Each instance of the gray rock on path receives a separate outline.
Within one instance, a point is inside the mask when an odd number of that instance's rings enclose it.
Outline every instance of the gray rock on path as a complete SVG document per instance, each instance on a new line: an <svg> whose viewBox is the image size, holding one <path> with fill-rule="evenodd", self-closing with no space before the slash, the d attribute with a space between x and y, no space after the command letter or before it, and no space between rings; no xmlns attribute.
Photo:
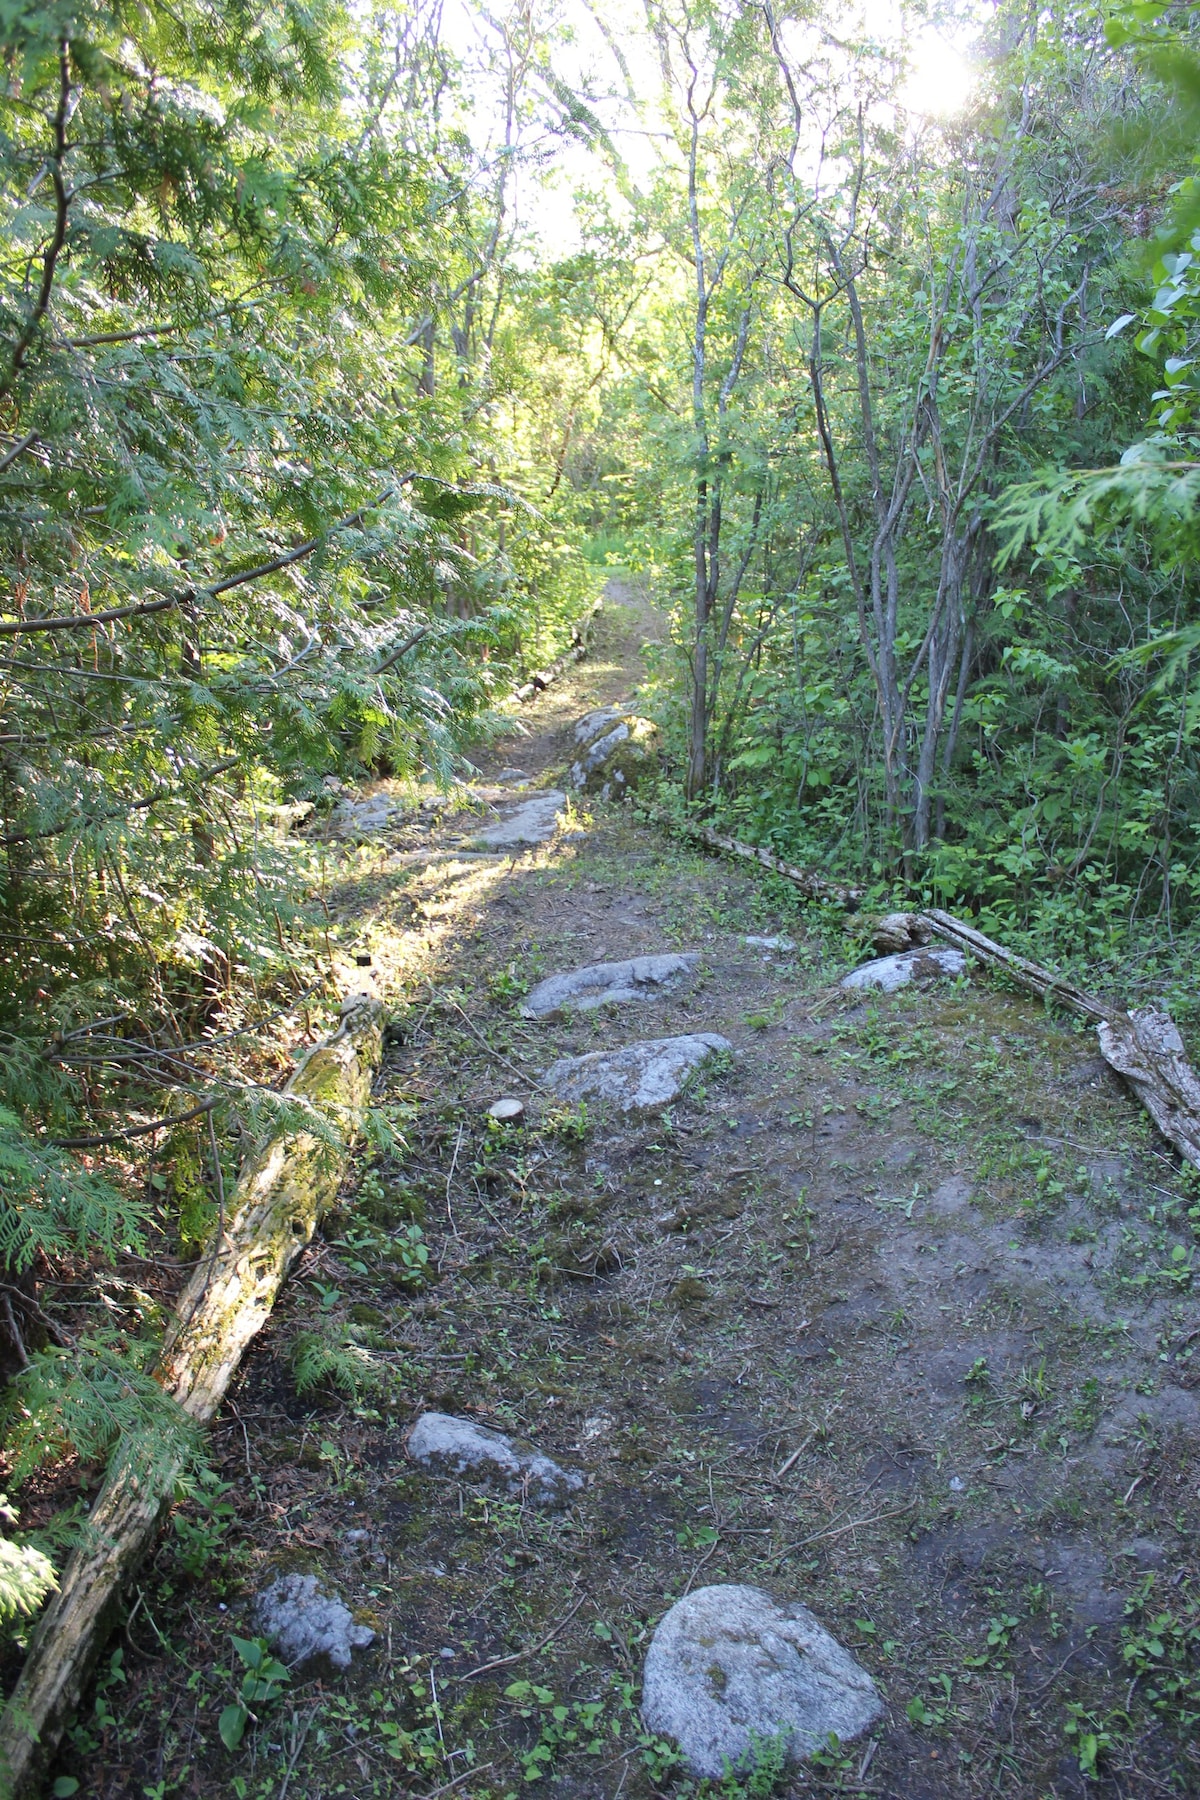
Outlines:
<svg viewBox="0 0 1200 1800"><path fill-rule="evenodd" d="M565 796L561 791L549 789L537 793L523 803L512 815L479 834L474 841L480 846L494 850L505 851L536 847L552 838L557 830L559 813L565 802Z"/></svg>
<svg viewBox="0 0 1200 1800"><path fill-rule="evenodd" d="M674 1739L695 1776L721 1778L728 1763L736 1769L752 1757L755 1741L783 1737L789 1762L796 1763L826 1743L832 1731L844 1743L856 1737L883 1712L873 1679L803 1605L776 1602L762 1590L747 1585L721 1584L699 1589L675 1604L657 1626L645 1662L641 1711L647 1730Z"/></svg>
<svg viewBox="0 0 1200 1800"><path fill-rule="evenodd" d="M383 792L361 799L343 798L335 808L330 818L330 831L342 840L361 840L382 834L387 830L392 820L403 813L404 807L387 793Z"/></svg>
<svg viewBox="0 0 1200 1800"><path fill-rule="evenodd" d="M608 1003L622 1003L649 997L694 969L700 959L696 953L664 953L639 957L614 963L597 963L566 974L552 976L541 982L530 992L520 1010L524 1019L549 1019L570 1010L590 1010Z"/></svg>
<svg viewBox="0 0 1200 1800"><path fill-rule="evenodd" d="M763 949L774 952L790 952L796 948L795 941L788 936L770 936L744 935L742 941L748 946Z"/></svg>
<svg viewBox="0 0 1200 1800"><path fill-rule="evenodd" d="M316 1576L296 1573L280 1576L254 1598L251 1615L256 1628L274 1647L283 1662L294 1668L311 1663L326 1662L338 1671L350 1668L353 1650L365 1648L374 1641L374 1630L354 1623L351 1612L339 1598L323 1591Z"/></svg>
<svg viewBox="0 0 1200 1800"><path fill-rule="evenodd" d="M615 1051L597 1052L558 1061L543 1075L543 1081L562 1099L570 1101L593 1099L615 1102L622 1110L665 1107L678 1098L689 1078L716 1055L733 1051L729 1040L716 1033L706 1032L640 1042Z"/></svg>
<svg viewBox="0 0 1200 1800"><path fill-rule="evenodd" d="M654 723L623 707L605 707L588 713L576 723L574 730L576 754L570 770L570 782L577 791L596 794L603 800L622 798L635 788L642 774L655 763L658 731Z"/></svg>
<svg viewBox="0 0 1200 1800"><path fill-rule="evenodd" d="M967 964L963 952L948 946L917 950L876 959L856 969L842 979L840 986L845 990L878 989L890 994L913 982L965 974Z"/></svg>
<svg viewBox="0 0 1200 1800"><path fill-rule="evenodd" d="M498 1485L511 1495L521 1495L546 1506L563 1505L586 1485L582 1474L566 1470L539 1452L520 1450L508 1436L460 1417L430 1411L419 1418L409 1434L406 1449L409 1459L433 1472L451 1474Z"/></svg>

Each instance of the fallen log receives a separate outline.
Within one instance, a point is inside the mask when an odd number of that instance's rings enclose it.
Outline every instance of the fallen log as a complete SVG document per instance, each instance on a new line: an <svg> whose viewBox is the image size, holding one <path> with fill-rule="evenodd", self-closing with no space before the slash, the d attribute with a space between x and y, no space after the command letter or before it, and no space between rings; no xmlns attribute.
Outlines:
<svg viewBox="0 0 1200 1800"><path fill-rule="evenodd" d="M1185 1058L1182 1037L1169 1015L1155 1009L1125 1010L1087 993L1048 969L994 941L969 924L937 908L917 914L890 914L887 924L917 932L912 943L924 942L927 932L961 949L986 965L1001 970L1020 985L1095 1024L1101 1053L1108 1065L1127 1082L1164 1137L1189 1162L1200 1169L1200 1078ZM862 889L840 886L815 872L798 869L761 848L745 844L653 808L642 807L646 817L721 852L758 863L787 879L811 897L851 904L861 898Z"/></svg>
<svg viewBox="0 0 1200 1800"><path fill-rule="evenodd" d="M572 665L586 656L590 647L591 633L596 619L603 609L603 599L596 599L581 620L572 625L572 645L543 670L535 672L530 681L516 689L512 697L519 702L527 703L551 685Z"/></svg>
<svg viewBox="0 0 1200 1800"><path fill-rule="evenodd" d="M358 994L344 1002L338 1029L306 1055L283 1091L311 1114L311 1126L296 1122L295 1112L250 1156L230 1197L229 1213L182 1294L160 1358L158 1378L192 1420L205 1425L214 1417L247 1346L266 1320L282 1282L336 1196L365 1112L382 1045L381 1004L371 995ZM39 1622L18 1682L0 1719L0 1792L6 1800L25 1800L45 1771L114 1621L123 1587L151 1547L181 1470L178 1456L153 1461L136 1453L110 1473L90 1513L84 1537L68 1559L59 1588Z"/></svg>
<svg viewBox="0 0 1200 1800"><path fill-rule="evenodd" d="M1162 1134L1188 1162L1200 1169L1200 1079L1186 1059L1181 1034L1167 1013L1151 1008L1125 1011L1091 996L1046 969L1009 950L946 913L932 908L921 916L936 935L1010 975L1018 983L1095 1023L1101 1054L1112 1069L1127 1082Z"/></svg>
<svg viewBox="0 0 1200 1800"><path fill-rule="evenodd" d="M864 889L836 882L818 872L791 865L764 848L745 844L690 820L678 818L659 809L643 805L638 808L649 820L718 852L755 863L786 879L811 898L833 902L852 910L861 900Z"/></svg>
<svg viewBox="0 0 1200 1800"><path fill-rule="evenodd" d="M1099 1023L1097 1030L1101 1052L1108 1064L1129 1083L1163 1135L1194 1166L1200 1169L1200 1079L1186 1060L1181 1035L1168 1014L1148 1007Z"/></svg>
<svg viewBox="0 0 1200 1800"><path fill-rule="evenodd" d="M972 955L981 962L1004 971L1020 984L1045 999L1052 999L1067 1009L1098 1024L1126 1017L1121 1010L1087 994L1053 972L1006 948L950 914L937 909L930 909L917 916L927 922L933 934Z"/></svg>

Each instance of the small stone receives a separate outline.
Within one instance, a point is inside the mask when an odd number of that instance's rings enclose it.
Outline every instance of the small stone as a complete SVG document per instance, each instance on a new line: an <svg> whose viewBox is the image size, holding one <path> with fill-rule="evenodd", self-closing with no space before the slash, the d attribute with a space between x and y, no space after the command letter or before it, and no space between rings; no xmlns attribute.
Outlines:
<svg viewBox="0 0 1200 1800"><path fill-rule="evenodd" d="M866 963L843 978L840 985L844 990L878 989L890 993L913 982L964 975L966 968L966 958L962 951L947 946L916 950L885 957Z"/></svg>
<svg viewBox="0 0 1200 1800"><path fill-rule="evenodd" d="M718 1034L708 1032L641 1042L615 1051L591 1053L558 1061L544 1074L543 1081L561 1098L572 1103L589 1098L614 1102L622 1110L666 1107L679 1097L688 1080L717 1055L733 1051L729 1040Z"/></svg>
<svg viewBox="0 0 1200 1800"><path fill-rule="evenodd" d="M872 1678L803 1605L778 1603L760 1589L737 1584L720 1584L699 1589L675 1604L657 1626L645 1662L641 1714L648 1731L674 1739L694 1776L719 1779L728 1766L744 1770L758 1742L783 1739L788 1762L795 1764L826 1744L832 1731L843 1744L858 1736L883 1710Z"/></svg>
<svg viewBox="0 0 1200 1800"><path fill-rule="evenodd" d="M488 1110L488 1116L499 1124L514 1126L518 1125L524 1120L525 1108L523 1102L514 1097L505 1097L495 1101Z"/></svg>
<svg viewBox="0 0 1200 1800"><path fill-rule="evenodd" d="M559 813L565 802L565 794L553 789L540 792L529 799L508 818L478 835L476 841L481 847L502 851L536 847L553 837L557 828Z"/></svg>
<svg viewBox="0 0 1200 1800"><path fill-rule="evenodd" d="M505 1491L550 1506L561 1505L585 1486L582 1475L564 1469L539 1452L520 1450L509 1436L453 1415L431 1412L421 1415L409 1434L406 1449L409 1459L435 1472L464 1476L501 1486Z"/></svg>
<svg viewBox="0 0 1200 1800"><path fill-rule="evenodd" d="M795 942L790 937L782 936L769 936L745 935L742 940L747 946L759 948L775 952L789 952L795 949Z"/></svg>
<svg viewBox="0 0 1200 1800"><path fill-rule="evenodd" d="M369 1647L376 1634L367 1627L356 1625L348 1608L334 1595L322 1591L316 1576L292 1574L279 1577L255 1598L251 1611L256 1628L271 1642L284 1662L294 1668L323 1661L338 1671L350 1667L353 1649Z"/></svg>
<svg viewBox="0 0 1200 1800"><path fill-rule="evenodd" d="M521 1009L521 1016L527 1019L549 1019L570 1010L591 1010L605 1004L616 1004L649 997L693 971L700 959L696 953L660 953L612 963L596 963L572 972L548 977L531 991Z"/></svg>

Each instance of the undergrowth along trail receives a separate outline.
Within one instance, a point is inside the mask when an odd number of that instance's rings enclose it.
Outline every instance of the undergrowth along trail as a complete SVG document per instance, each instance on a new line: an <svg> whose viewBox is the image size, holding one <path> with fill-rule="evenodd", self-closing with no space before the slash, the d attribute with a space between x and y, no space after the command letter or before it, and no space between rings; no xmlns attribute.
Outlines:
<svg viewBox="0 0 1200 1800"><path fill-rule="evenodd" d="M1096 1053L1091 1036L983 977L866 1000L835 985L863 947L840 913L802 904L786 885L690 852L617 809L575 812L551 843L518 857L474 850L481 815L526 775L549 786L568 760L569 724L588 707L628 696L655 619L632 589L620 589L599 623L596 652L521 715L528 732L494 745L474 803L404 811L360 844L331 844L331 941L348 963L366 955L399 1011L375 1099L395 1143L367 1155L244 1367L216 1445L224 1484L180 1513L59 1767L89 1797L251 1794L265 1800L450 1792L482 1800L528 1791L595 1800L697 1792L636 1717L648 1633L673 1599L709 1581L746 1581L808 1605L876 1677L888 1710L867 1740L823 1754L777 1792L946 1797L1188 1794L1199 1787L1196 1544L1200 1366L1191 1287L1200 1199ZM231 1636L247 1637L246 1596L278 1569L314 1571L335 1584L378 1636L340 1682L278 1682L232 1753L216 1725L244 1673ZM538 1079L556 1057L696 1029L724 1033L735 1052L666 1113L630 1117L558 1105ZM589 1478L577 1503L558 1515L415 1470L404 1455L405 1428L429 1407L513 1432ZM675 948L700 952L698 973L666 996L557 1022L523 1023L519 1000L544 973ZM496 1127L487 1108L506 1094L525 1101L523 1128ZM724 1794L768 1792L768 1768Z"/></svg>

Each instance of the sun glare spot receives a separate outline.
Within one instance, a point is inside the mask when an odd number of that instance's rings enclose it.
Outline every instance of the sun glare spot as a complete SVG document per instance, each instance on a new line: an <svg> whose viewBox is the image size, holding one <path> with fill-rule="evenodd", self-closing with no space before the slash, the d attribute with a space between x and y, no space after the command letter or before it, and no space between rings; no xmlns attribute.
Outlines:
<svg viewBox="0 0 1200 1800"><path fill-rule="evenodd" d="M916 39L912 48L906 77L900 89L900 100L908 111L926 118L947 118L961 111L970 99L978 77L977 68L970 60L938 34L930 33Z"/></svg>

